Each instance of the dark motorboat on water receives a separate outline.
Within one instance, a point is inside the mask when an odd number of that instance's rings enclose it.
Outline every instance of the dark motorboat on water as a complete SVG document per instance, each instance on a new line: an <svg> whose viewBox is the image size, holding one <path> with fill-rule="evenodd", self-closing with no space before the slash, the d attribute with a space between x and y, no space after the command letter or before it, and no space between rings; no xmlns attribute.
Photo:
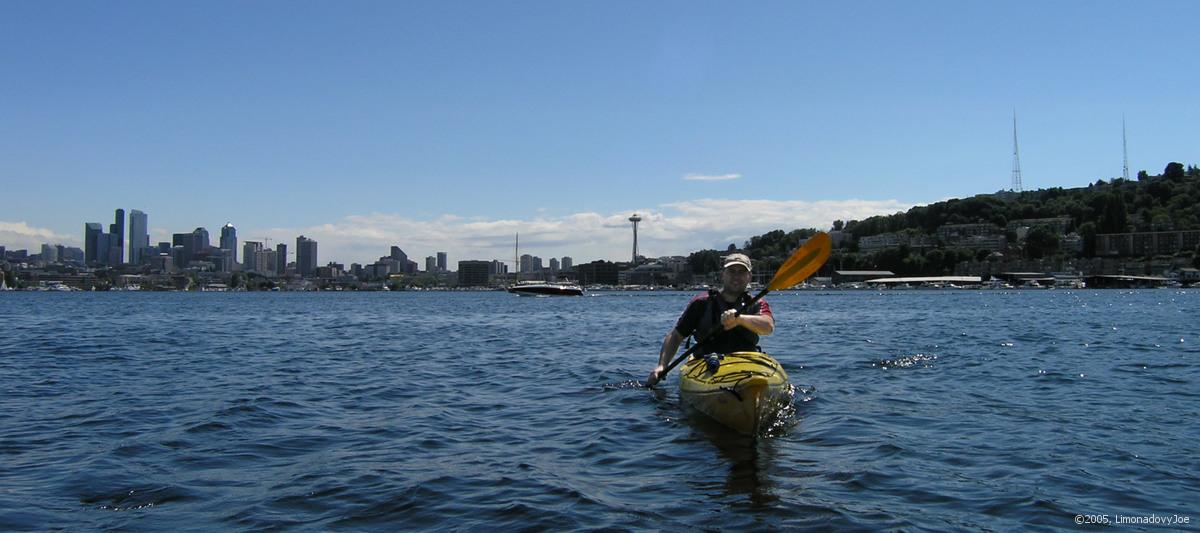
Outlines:
<svg viewBox="0 0 1200 533"><path fill-rule="evenodd" d="M552 283L536 281L522 282L512 286L507 289L508 292L524 296L581 296L584 291L579 285L567 283Z"/></svg>

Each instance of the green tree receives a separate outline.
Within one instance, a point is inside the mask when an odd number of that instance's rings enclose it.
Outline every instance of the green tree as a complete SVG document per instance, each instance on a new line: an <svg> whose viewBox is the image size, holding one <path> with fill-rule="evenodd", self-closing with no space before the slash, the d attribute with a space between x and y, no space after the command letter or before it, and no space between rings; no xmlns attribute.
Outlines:
<svg viewBox="0 0 1200 533"><path fill-rule="evenodd" d="M1128 221L1128 217L1125 203L1121 195L1117 191L1107 195L1104 201L1104 206L1099 223L1099 232L1104 233L1122 233L1127 231Z"/></svg>
<svg viewBox="0 0 1200 533"><path fill-rule="evenodd" d="M1026 256L1032 259L1039 259L1052 255L1057 252L1059 245L1059 240L1056 234L1055 234L1043 226L1037 226L1030 230L1025 239L1025 250Z"/></svg>
<svg viewBox="0 0 1200 533"><path fill-rule="evenodd" d="M1163 178L1172 181L1179 182L1185 180L1185 170L1183 164L1176 162L1171 162L1164 168Z"/></svg>
<svg viewBox="0 0 1200 533"><path fill-rule="evenodd" d="M1096 226L1094 222L1089 221L1080 225L1078 231L1082 239L1082 255L1085 257L1093 257L1095 254L1096 232Z"/></svg>
<svg viewBox="0 0 1200 533"><path fill-rule="evenodd" d="M694 274L705 274L720 270L721 266L721 261L724 254L716 250L703 250L691 253L687 260Z"/></svg>

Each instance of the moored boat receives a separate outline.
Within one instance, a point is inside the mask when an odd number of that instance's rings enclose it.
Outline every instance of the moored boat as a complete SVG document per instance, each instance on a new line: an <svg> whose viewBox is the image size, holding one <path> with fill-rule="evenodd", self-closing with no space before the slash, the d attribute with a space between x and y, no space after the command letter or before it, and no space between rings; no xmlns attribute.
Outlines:
<svg viewBox="0 0 1200 533"><path fill-rule="evenodd" d="M679 384L681 401L725 426L745 435L757 435L791 402L791 389L786 372L779 363L767 354L756 352L736 352L728 354L704 357L692 359L683 365ZM709 361L716 359L715 368Z"/></svg>

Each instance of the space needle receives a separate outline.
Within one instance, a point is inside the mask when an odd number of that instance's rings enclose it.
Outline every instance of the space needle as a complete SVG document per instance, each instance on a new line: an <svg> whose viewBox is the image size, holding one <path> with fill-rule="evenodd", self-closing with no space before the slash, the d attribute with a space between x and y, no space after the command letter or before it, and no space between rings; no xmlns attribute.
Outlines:
<svg viewBox="0 0 1200 533"><path fill-rule="evenodd" d="M636 213L627 219L633 224L633 239L632 262L635 266L637 264L638 256L637 233L637 229L638 223L643 219Z"/></svg>

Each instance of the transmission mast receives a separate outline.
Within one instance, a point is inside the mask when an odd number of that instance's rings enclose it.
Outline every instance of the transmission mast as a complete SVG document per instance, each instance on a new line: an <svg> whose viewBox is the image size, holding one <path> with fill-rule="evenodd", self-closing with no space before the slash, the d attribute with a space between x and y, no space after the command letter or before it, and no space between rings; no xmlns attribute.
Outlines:
<svg viewBox="0 0 1200 533"><path fill-rule="evenodd" d="M1126 127L1125 118L1123 114L1122 119L1122 133L1123 155L1123 179L1127 181L1129 180L1129 172L1128 157L1126 135Z"/></svg>
<svg viewBox="0 0 1200 533"><path fill-rule="evenodd" d="M1019 155L1019 150L1017 136L1017 126L1016 113L1014 108L1013 117L1013 153L1012 176L1012 190L1015 192L1023 192Z"/></svg>

